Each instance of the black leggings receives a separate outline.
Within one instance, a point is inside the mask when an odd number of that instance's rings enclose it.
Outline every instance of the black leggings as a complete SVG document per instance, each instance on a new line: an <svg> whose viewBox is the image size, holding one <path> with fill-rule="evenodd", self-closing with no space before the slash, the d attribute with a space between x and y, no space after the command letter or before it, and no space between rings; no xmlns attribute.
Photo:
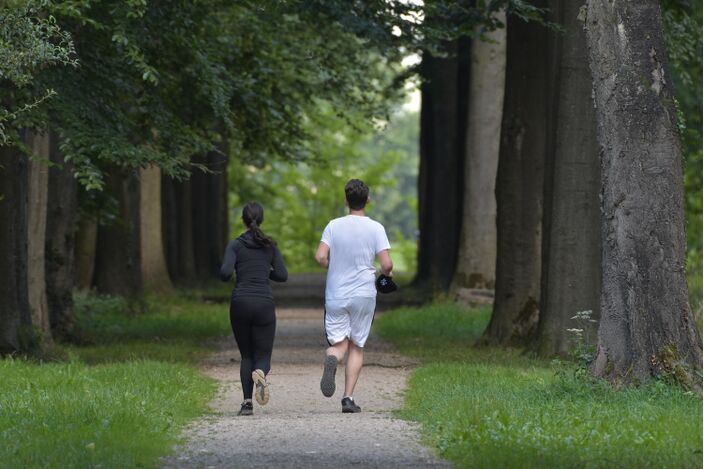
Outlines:
<svg viewBox="0 0 704 469"><path fill-rule="evenodd" d="M265 374L269 374L276 325L275 306L273 300L264 298L252 297L237 297L232 299L230 307L230 316L232 329L241 355L240 375L244 399L251 399L254 385L251 374L254 370L261 369Z"/></svg>

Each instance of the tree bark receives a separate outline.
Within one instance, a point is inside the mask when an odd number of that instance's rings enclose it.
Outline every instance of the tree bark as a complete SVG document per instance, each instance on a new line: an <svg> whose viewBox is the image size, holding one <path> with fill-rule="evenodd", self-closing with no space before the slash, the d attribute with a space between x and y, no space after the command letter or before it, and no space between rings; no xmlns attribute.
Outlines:
<svg viewBox="0 0 704 469"><path fill-rule="evenodd" d="M685 235L682 155L664 40L660 8L657 0L644 0L637 2L614 2L606 0L588 0L586 22L589 61L593 79L601 158L603 266L600 322L596 357L593 366L593 372L614 382L643 382L657 375L671 375L684 384L701 390L702 344L692 316L688 300L685 270Z"/></svg>
<svg viewBox="0 0 704 469"><path fill-rule="evenodd" d="M46 286L50 321L53 338L67 340L72 338L74 329L73 299L72 292L74 284L74 260L78 203L77 196L77 182L73 176L72 165L64 160L64 156L59 149L59 136L51 133L50 161L55 165L49 169L48 198L46 236Z"/></svg>
<svg viewBox="0 0 704 469"><path fill-rule="evenodd" d="M501 28L487 34L488 41L476 40L472 42L467 126L465 144L463 212L456 273L453 282L455 287L480 288L493 289L495 280L496 254L496 206L495 189L499 152L504 91L504 78L506 62L506 30ZM505 14L501 13L499 19L505 22Z"/></svg>
<svg viewBox="0 0 704 469"><path fill-rule="evenodd" d="M161 186L161 172L159 167L152 166L148 168L140 170L140 204L139 208L140 230L141 273L146 291L167 292L173 290L165 260L162 225Z"/></svg>
<svg viewBox="0 0 704 469"><path fill-rule="evenodd" d="M167 176L162 176L162 209L163 219L162 226L167 266L171 279L175 282L182 285L190 285L196 280L193 247L193 230L190 180L177 181Z"/></svg>
<svg viewBox="0 0 704 469"><path fill-rule="evenodd" d="M230 228L229 224L228 191L228 176L229 144L226 139L217 145L217 152L211 152L213 170L217 177L213 181L211 185L211 196L213 201L212 210L213 225L212 238L209 244L209 256L211 268L215 277L219 276L220 267L224 250L229 241L229 236Z"/></svg>
<svg viewBox="0 0 704 469"><path fill-rule="evenodd" d="M49 169L48 165L50 145L49 134L30 131L27 135L27 143L33 155L29 162L28 172L27 213L27 224L28 276L27 281L29 304L33 324L42 344L48 344L52 342L46 284L45 250L47 217Z"/></svg>
<svg viewBox="0 0 704 469"><path fill-rule="evenodd" d="M26 350L33 345L32 323L28 297L27 282L27 208L28 164L27 159L11 146L0 146L0 299L0 355Z"/></svg>
<svg viewBox="0 0 704 469"><path fill-rule="evenodd" d="M550 7L552 20L563 26L563 32L551 33L550 52L553 59L550 89L555 90L551 107L550 139L551 143L547 156L545 179L545 203L543 232L542 295L536 347L539 353L546 356L569 354L580 340L585 344L595 345L599 310L601 263L599 217L599 198L600 176L599 153L596 134L596 120L591 96L592 86L588 61L583 19L579 20L581 3L552 0ZM577 312L590 311L590 319L573 319ZM567 329L583 329L579 338Z"/></svg>
<svg viewBox="0 0 704 469"><path fill-rule="evenodd" d="M458 132L466 104L462 96L466 96L466 90L459 91L467 86L467 77L463 77L457 59L457 41L446 46L449 58L437 58L426 52L421 66L421 74L424 81L421 87L421 120L419 186L419 224L420 234L416 283L429 286L433 290L447 290L454 274L458 247L461 215L461 199L463 152L458 147ZM464 143L464 128L460 137Z"/></svg>
<svg viewBox="0 0 704 469"><path fill-rule="evenodd" d="M197 281L201 283L205 281L210 277L209 254L208 242L209 240L209 233L214 227L209 225L209 205L212 201L209 195L209 175L200 169L196 169L192 174L190 179L191 193L191 211L192 223L190 229L192 230L194 266ZM196 162L209 168L207 157L200 156L196 158Z"/></svg>
<svg viewBox="0 0 704 469"><path fill-rule="evenodd" d="M140 296L144 290L141 270L140 255L140 231L139 208L140 190L138 177L134 174L126 174L118 170L113 170L107 177L106 189L118 199L118 216L113 224L98 226L94 281L97 288L100 292L134 298Z"/></svg>
<svg viewBox="0 0 704 469"><path fill-rule="evenodd" d="M82 290L89 290L93 285L93 281L95 269L95 262L97 242L97 235L98 225L95 217L85 213L81 213L79 217L75 243L75 288Z"/></svg>
<svg viewBox="0 0 704 469"><path fill-rule="evenodd" d="M538 322L540 295L542 202L544 159L546 147L548 100L547 47L548 30L543 26L532 22L525 22L514 16L510 16L507 23L507 58L505 92L496 193L497 205L497 253L495 299L493 313L483 339L484 343L511 346L522 346L534 332ZM536 6L545 6L543 1Z"/></svg>
<svg viewBox="0 0 704 469"><path fill-rule="evenodd" d="M190 181L192 192L192 216L193 246L195 270L197 278L201 282L217 278L220 266L222 253L228 241L229 226L227 204L227 168L226 143L222 142L215 151L208 152L206 156L196 160L207 167L208 172L196 171L192 174Z"/></svg>

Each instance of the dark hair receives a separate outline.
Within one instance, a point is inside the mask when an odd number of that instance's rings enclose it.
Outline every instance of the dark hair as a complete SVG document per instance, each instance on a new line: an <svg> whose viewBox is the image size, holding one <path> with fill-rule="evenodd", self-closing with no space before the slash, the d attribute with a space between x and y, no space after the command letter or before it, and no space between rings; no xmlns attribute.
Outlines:
<svg viewBox="0 0 704 469"><path fill-rule="evenodd" d="M350 179L345 186L345 193L347 202L350 209L355 210L360 210L364 208L368 200L369 189L365 183L358 179Z"/></svg>
<svg viewBox="0 0 704 469"><path fill-rule="evenodd" d="M260 226L263 222L264 216L264 209L262 205L257 202L249 202L244 207L242 211L242 219L244 223L250 230L256 243L263 246L271 246L275 244L272 238L268 236L261 230Z"/></svg>

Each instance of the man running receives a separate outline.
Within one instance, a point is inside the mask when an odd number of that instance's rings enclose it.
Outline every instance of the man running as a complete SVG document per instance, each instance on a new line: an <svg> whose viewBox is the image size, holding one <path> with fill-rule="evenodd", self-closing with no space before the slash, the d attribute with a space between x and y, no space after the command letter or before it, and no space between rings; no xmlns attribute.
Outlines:
<svg viewBox="0 0 704 469"><path fill-rule="evenodd" d="M354 402L353 392L362 368L363 358L363 348L370 332L376 304L375 271L373 261L378 255L382 273L391 277L393 265L389 252L390 245L383 226L365 215L365 207L369 199L369 189L361 180L352 179L345 186L346 204L349 209L349 215L330 221L324 230L315 258L322 267L327 268L325 311L325 329L329 347L326 351L323 374L320 385L323 396L330 397L335 393L335 376L337 365L347 356L345 371L345 388L342 404L342 413L354 413L362 411Z"/></svg>

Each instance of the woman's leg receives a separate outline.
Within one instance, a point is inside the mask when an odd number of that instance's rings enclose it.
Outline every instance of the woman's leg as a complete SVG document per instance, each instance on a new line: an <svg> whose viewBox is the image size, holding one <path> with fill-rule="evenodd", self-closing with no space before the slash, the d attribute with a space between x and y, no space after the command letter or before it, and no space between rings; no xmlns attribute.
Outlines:
<svg viewBox="0 0 704 469"><path fill-rule="evenodd" d="M271 357L273 349L276 325L275 307L273 301L267 300L261 300L257 306L256 311L256 320L252 327L253 355L253 369L259 369L263 371L265 375L269 373L271 366Z"/></svg>
<svg viewBox="0 0 704 469"><path fill-rule="evenodd" d="M254 383L252 377L254 352L254 344L250 316L249 305L244 301L238 299L231 302L230 315L232 329L241 355L240 376L243 394L245 400L252 398Z"/></svg>

